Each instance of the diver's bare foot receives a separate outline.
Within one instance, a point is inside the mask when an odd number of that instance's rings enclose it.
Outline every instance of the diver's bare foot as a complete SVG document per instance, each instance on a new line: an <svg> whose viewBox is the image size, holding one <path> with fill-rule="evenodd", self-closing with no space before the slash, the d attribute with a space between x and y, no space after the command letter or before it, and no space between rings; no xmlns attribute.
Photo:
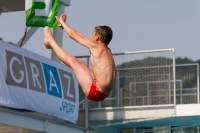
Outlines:
<svg viewBox="0 0 200 133"><path fill-rule="evenodd" d="M44 43L46 47L47 48L51 48L51 44L54 40L55 41L53 37L52 33L49 27L46 26L44 29Z"/></svg>

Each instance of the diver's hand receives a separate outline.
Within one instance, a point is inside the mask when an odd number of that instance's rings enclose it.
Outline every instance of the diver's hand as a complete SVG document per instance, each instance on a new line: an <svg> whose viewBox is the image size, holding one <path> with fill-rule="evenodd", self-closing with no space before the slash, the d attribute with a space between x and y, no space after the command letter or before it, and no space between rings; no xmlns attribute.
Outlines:
<svg viewBox="0 0 200 133"><path fill-rule="evenodd" d="M64 29L62 25L65 23L67 17L66 13L63 13L60 17L60 19L57 15L56 18L57 22L58 20L59 25L58 26L63 29Z"/></svg>

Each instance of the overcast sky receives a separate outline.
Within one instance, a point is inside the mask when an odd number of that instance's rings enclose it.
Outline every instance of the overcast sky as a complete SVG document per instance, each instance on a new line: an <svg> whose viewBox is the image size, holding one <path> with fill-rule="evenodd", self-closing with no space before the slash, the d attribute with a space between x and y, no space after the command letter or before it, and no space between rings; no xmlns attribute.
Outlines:
<svg viewBox="0 0 200 133"><path fill-rule="evenodd" d="M176 57L186 57L195 61L196 60L200 59L200 0L126 0L122 1L116 0L71 0L71 6L64 8L68 16L67 21L68 25L89 37L91 34L95 26L100 25L109 25L114 31L113 39L109 45L113 53L117 53L133 51L149 50L160 49L175 48L176 53ZM2 13L0 17L0 37L4 40L16 43L20 40L24 33L25 25L25 11L19 11L21 12ZM43 28L39 28L37 31L26 44L28 50L32 51L43 56L50 58L51 54L51 50L44 49L43 40ZM84 47L71 40L64 32L63 37L63 48L74 56L83 55L88 55L89 51Z"/></svg>

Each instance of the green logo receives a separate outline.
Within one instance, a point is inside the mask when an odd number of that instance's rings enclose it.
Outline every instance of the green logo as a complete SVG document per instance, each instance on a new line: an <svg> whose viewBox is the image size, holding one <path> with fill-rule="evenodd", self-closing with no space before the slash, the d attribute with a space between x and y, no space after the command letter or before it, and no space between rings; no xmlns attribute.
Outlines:
<svg viewBox="0 0 200 133"><path fill-rule="evenodd" d="M54 28L58 26L58 23L56 19L55 20L55 16L57 16L58 10L58 0L27 0L25 1L26 19L26 26L31 27L29 26L36 27L43 27L48 26Z"/></svg>

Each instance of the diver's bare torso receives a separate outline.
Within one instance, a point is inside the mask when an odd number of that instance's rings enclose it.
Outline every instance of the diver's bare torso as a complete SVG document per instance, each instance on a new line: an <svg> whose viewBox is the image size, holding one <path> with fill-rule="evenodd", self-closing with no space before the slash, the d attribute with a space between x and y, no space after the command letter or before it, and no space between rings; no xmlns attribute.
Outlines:
<svg viewBox="0 0 200 133"><path fill-rule="evenodd" d="M96 78L96 83L99 89L106 94L109 94L113 87L115 80L116 76L116 72L114 60L110 49L107 46L103 45L98 47L100 47L100 48L92 50L90 50L91 54L90 57L91 57L90 61L91 61L92 70L94 75L95 80Z"/></svg>

